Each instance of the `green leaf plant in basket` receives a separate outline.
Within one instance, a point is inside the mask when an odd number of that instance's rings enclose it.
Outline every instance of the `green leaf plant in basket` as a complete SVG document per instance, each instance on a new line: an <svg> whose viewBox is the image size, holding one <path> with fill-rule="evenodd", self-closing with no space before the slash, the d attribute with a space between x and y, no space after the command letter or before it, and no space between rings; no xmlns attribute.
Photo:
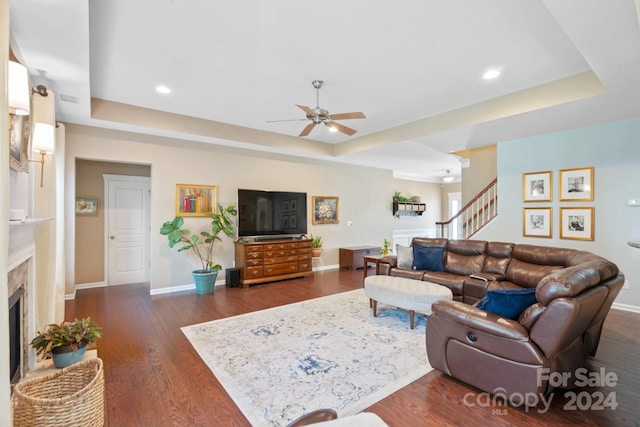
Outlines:
<svg viewBox="0 0 640 427"><path fill-rule="evenodd" d="M50 324L44 332L37 332L31 343L37 354L45 357L52 356L55 366L59 368L64 367L82 360L88 344L95 341L102 336L101 329L91 317L80 319L76 319L58 324Z"/></svg>

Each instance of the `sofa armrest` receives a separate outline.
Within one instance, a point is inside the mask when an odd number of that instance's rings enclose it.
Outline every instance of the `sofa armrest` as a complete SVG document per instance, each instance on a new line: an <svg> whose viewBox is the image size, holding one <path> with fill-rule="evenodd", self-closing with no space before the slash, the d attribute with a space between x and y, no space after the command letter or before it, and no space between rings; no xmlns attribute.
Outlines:
<svg viewBox="0 0 640 427"><path fill-rule="evenodd" d="M487 333L497 337L515 340L529 340L529 331L514 320L508 319L463 303L456 301L443 300L435 302L432 306L432 314L436 315L471 329Z"/></svg>
<svg viewBox="0 0 640 427"><path fill-rule="evenodd" d="M383 257L377 262L380 264L388 264L390 269L391 268L397 267L397 256L395 255L388 255Z"/></svg>
<svg viewBox="0 0 640 427"><path fill-rule="evenodd" d="M542 366L544 362L544 355L538 347L529 337L529 331L516 321L498 316L457 301L437 301L432 306L432 313L427 320L426 331L426 339L428 358L433 367L449 374L448 361L450 357L456 357L454 353L449 353L449 349L460 346L496 358L534 366Z"/></svg>

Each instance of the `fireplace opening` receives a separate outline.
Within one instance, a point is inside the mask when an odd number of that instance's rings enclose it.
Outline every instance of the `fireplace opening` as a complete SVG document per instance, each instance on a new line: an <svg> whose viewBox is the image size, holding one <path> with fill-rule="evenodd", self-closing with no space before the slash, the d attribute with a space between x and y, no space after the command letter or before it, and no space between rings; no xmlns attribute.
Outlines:
<svg viewBox="0 0 640 427"><path fill-rule="evenodd" d="M11 384L16 384L20 379L22 375L23 331L23 312L22 308L23 300L24 288L20 288L9 297L9 342L10 364L10 378Z"/></svg>

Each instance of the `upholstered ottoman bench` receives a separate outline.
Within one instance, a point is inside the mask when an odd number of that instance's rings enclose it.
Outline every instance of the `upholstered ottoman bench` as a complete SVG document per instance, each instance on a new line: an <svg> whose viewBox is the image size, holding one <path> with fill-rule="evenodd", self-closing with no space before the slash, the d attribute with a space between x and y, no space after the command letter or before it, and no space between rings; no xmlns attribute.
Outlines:
<svg viewBox="0 0 640 427"><path fill-rule="evenodd" d="M377 317L377 302L394 306L409 311L410 323L410 328L414 330L414 321L415 311L426 313L431 313L431 306L435 301L442 300L451 300L453 297L451 290L444 286L429 282L406 278L383 275L366 276L364 283L365 295L370 298L372 303L373 315Z"/></svg>

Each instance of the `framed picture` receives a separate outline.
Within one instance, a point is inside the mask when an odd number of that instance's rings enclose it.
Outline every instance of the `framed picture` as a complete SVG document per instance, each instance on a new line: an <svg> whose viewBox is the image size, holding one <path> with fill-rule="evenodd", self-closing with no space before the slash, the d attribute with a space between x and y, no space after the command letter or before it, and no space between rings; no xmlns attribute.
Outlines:
<svg viewBox="0 0 640 427"><path fill-rule="evenodd" d="M560 208L560 239L583 240L594 240L594 207L568 207L566 208Z"/></svg>
<svg viewBox="0 0 640 427"><path fill-rule="evenodd" d="M316 196L312 196L312 212L313 210L312 224L338 224L338 197Z"/></svg>
<svg viewBox="0 0 640 427"><path fill-rule="evenodd" d="M89 216L97 216L98 203L97 199L80 198L76 198L75 209L76 215Z"/></svg>
<svg viewBox="0 0 640 427"><path fill-rule="evenodd" d="M523 237L535 237L552 238L552 208L523 208Z"/></svg>
<svg viewBox="0 0 640 427"><path fill-rule="evenodd" d="M559 170L560 182L560 201L592 201L594 197L593 193L594 169L593 167L589 167L585 168L582 168Z"/></svg>
<svg viewBox="0 0 640 427"><path fill-rule="evenodd" d="M543 172L527 173L523 174L523 202L550 202L552 199L552 172L550 171Z"/></svg>
<svg viewBox="0 0 640 427"><path fill-rule="evenodd" d="M10 165L11 169L21 172L29 173L28 153L29 129L30 124L29 116L10 115L10 145L9 149L10 155Z"/></svg>
<svg viewBox="0 0 640 427"><path fill-rule="evenodd" d="M182 217L206 217L212 214L217 205L217 187L213 186L186 184L176 184L176 198L175 215Z"/></svg>

